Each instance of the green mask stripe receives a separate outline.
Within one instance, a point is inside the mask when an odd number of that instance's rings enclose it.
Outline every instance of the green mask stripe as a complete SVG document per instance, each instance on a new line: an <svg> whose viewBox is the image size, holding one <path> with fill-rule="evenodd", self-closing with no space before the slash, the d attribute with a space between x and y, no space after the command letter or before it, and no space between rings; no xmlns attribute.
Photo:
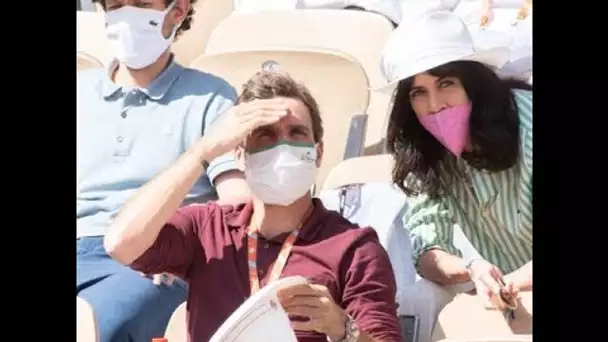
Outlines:
<svg viewBox="0 0 608 342"><path fill-rule="evenodd" d="M248 150L248 154L253 154L261 152L277 147L281 145L284 145L296 147L307 147L314 148L314 143L306 142L302 142L282 141L278 141L277 143L257 149L249 151Z"/></svg>

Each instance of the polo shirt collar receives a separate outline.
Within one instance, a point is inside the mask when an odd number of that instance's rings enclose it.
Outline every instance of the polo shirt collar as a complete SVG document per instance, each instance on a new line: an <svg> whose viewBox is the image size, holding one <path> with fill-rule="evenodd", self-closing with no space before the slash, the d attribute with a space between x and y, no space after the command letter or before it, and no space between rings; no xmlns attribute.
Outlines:
<svg viewBox="0 0 608 342"><path fill-rule="evenodd" d="M151 99L156 101L162 99L169 90L174 82L177 80L185 68L177 63L172 55L168 66L152 81L150 85L144 88L138 88ZM120 64L115 58L109 65L106 76L103 83L103 95L106 99L110 97L123 88L123 87L113 82L111 76L119 65Z"/></svg>
<svg viewBox="0 0 608 342"><path fill-rule="evenodd" d="M311 242L316 236L319 231L323 228L324 220L329 213L329 212L318 198L313 198L314 209L309 217L304 223L298 236L298 239L301 239L307 242ZM253 212L253 202L247 202L249 203L239 205L235 210L228 214L226 218L226 223L230 229L247 229ZM284 240L289 233L283 233L272 239L273 240Z"/></svg>

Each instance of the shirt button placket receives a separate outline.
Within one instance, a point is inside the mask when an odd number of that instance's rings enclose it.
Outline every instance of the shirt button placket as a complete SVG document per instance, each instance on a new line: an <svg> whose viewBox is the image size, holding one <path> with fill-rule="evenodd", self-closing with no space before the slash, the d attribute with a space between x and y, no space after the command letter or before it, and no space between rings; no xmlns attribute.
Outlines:
<svg viewBox="0 0 608 342"><path fill-rule="evenodd" d="M126 132L120 132L122 127L125 123L121 122L118 124L119 128L119 132L114 138L116 146L114 155L118 157L125 157L130 154L129 145L126 141L124 134L122 134ZM123 105L121 109L120 115L122 119L126 119L128 110L131 108L131 103L134 97L138 95L136 90L131 90L133 91L129 91L123 99Z"/></svg>

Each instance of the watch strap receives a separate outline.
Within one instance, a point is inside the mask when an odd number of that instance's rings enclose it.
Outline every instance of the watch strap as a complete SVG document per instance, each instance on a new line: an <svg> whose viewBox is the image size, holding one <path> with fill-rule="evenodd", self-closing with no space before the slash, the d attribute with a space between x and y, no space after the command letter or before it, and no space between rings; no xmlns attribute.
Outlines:
<svg viewBox="0 0 608 342"><path fill-rule="evenodd" d="M347 320L345 324L345 335L343 339L336 341L332 341L328 338L328 342L357 342L359 338L360 332L358 326L353 318L349 315L348 314L347 319Z"/></svg>

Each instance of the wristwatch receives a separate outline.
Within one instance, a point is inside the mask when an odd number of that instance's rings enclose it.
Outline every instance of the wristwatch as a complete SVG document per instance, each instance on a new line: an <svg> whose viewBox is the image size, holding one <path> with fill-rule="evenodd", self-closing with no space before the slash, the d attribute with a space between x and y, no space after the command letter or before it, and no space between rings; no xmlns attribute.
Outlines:
<svg viewBox="0 0 608 342"><path fill-rule="evenodd" d="M330 342L357 342L359 338L360 332L360 331L354 319L349 315L348 314L347 319L345 325L345 335L343 339L335 341L332 341L328 336L327 340Z"/></svg>

